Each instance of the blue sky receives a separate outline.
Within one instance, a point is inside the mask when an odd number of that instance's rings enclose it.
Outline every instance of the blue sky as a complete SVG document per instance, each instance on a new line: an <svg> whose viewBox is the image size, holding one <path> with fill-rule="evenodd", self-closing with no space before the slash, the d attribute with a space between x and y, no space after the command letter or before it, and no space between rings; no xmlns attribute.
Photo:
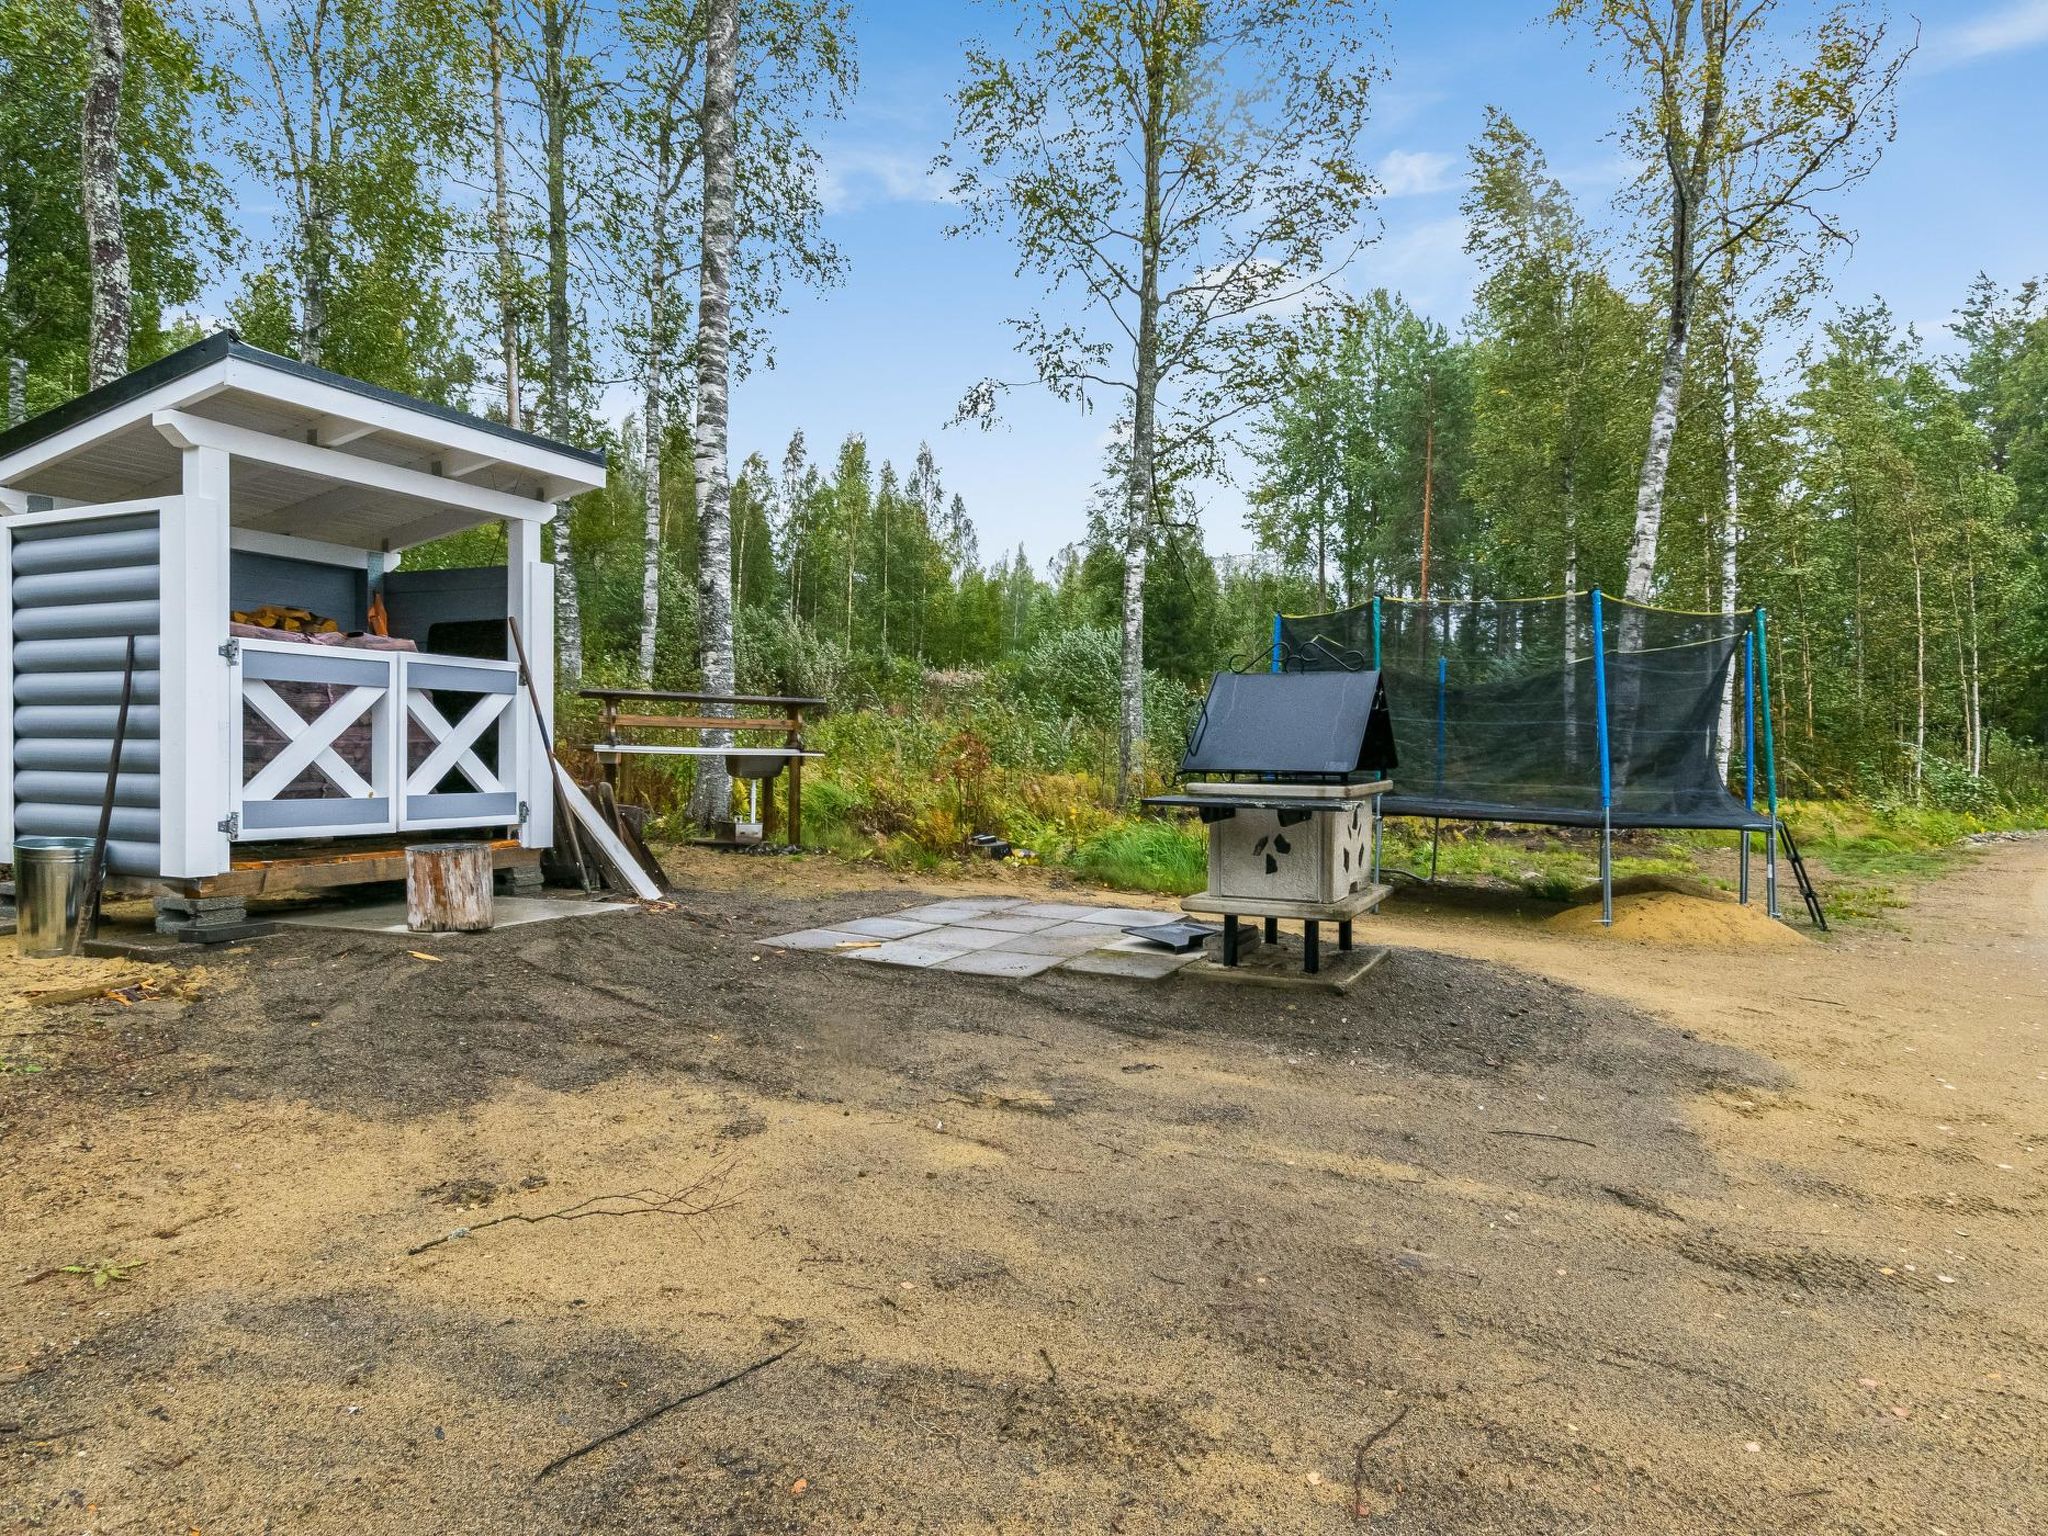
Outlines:
<svg viewBox="0 0 2048 1536"><path fill-rule="evenodd" d="M1013 394L995 431L947 425L962 392L979 377L1018 375L1005 320L1038 300L999 239L946 239L948 212L926 170L950 126L948 99L965 37L1008 24L998 6L855 0L863 83L850 113L827 136L829 229L850 261L847 283L821 295L797 294L775 330L776 366L744 380L733 393L735 455L758 450L776 464L792 428L804 429L814 458L828 460L847 431L863 431L874 454L907 466L921 440L931 441L949 488L964 494L988 557L1022 542L1039 565L1082 532L1108 423L1033 394ZM2048 65L2048 0L1922 0L1922 46L1902 92L1898 141L1844 207L1861 240L1834 272L1834 296L1850 303L1878 293L1933 340L1978 269L2008 283L2048 272L2048 119L2041 78ZM1389 78L1365 134L1366 160L1388 189L1376 212L1383 231L1345 277L1353 290L1385 285L1449 325L1462 317L1472 286L1458 210L1463 157L1489 103L1503 107L1540 142L1591 218L1602 218L1623 167L1607 136L1621 104L1612 84L1589 71L1587 45L1539 22L1540 0L1389 0ZM1203 516L1212 550L1248 550L1240 487L1205 487Z"/></svg>

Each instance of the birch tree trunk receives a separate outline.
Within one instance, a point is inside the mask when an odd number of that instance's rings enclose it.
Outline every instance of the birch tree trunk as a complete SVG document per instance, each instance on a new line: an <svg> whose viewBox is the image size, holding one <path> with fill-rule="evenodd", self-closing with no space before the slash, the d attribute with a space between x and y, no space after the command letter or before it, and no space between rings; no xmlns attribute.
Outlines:
<svg viewBox="0 0 2048 1536"><path fill-rule="evenodd" d="M1737 440L1738 424L1737 372L1734 353L1731 317L1730 333L1723 357L1724 500L1721 544L1719 608L1732 634L1736 603L1738 569L1740 448ZM1723 782L1727 781L1732 757L1735 699L1740 683L1737 666L1731 664L1723 687L1717 745L1717 766Z"/></svg>
<svg viewBox="0 0 2048 1536"><path fill-rule="evenodd" d="M1155 506L1156 478L1156 414L1159 377L1159 266L1162 237L1162 144L1167 88L1163 64L1148 55L1146 108L1142 126L1143 200L1131 449L1127 486L1118 752L1117 802L1127 805L1140 794L1146 726L1144 692L1144 585Z"/></svg>
<svg viewBox="0 0 2048 1536"><path fill-rule="evenodd" d="M1625 596L1632 603L1647 604L1655 594L1654 583L1662 515L1671 452L1679 410L1689 332L1689 294L1682 298L1675 295L1643 466L1640 474L1633 531L1629 548Z"/></svg>
<svg viewBox="0 0 2048 1536"><path fill-rule="evenodd" d="M541 0L541 27L544 53L541 104L543 118L548 250L546 320L550 430L565 441L571 433L570 384L570 311L568 293L569 240L566 186L567 121L572 107L565 60L568 25L563 0ZM582 678L583 646L570 507L559 503L553 521L556 574L556 616L559 679L573 688Z"/></svg>
<svg viewBox="0 0 2048 1536"><path fill-rule="evenodd" d="M493 178L492 231L496 250L499 323L507 425L518 430L522 425L519 338L519 268L511 234L504 83L505 60L502 0L491 0L486 16L489 39L488 61L491 84Z"/></svg>
<svg viewBox="0 0 2048 1536"><path fill-rule="evenodd" d="M651 686L660 614L659 564L663 525L663 486L662 439L666 429L661 394L662 365L659 351L651 344L646 373L643 413L645 440L643 447L643 559L639 645L636 675L642 686Z"/></svg>
<svg viewBox="0 0 2048 1536"><path fill-rule="evenodd" d="M735 204L737 141L736 115L738 28L738 0L707 0L704 97L701 129L703 192L697 370L697 415L694 447L700 524L698 598L699 649L705 692L732 693L735 684L728 428L730 361L730 271L736 252ZM691 809L700 825L727 815L731 804L730 782L721 757L701 758ZM728 745L730 732L707 732L707 744Z"/></svg>
<svg viewBox="0 0 2048 1536"><path fill-rule="evenodd" d="M91 276L91 311L88 368L89 385L97 387L125 374L129 367L131 288L130 261L125 237L120 176L120 115L125 56L122 0L88 0L91 41L89 71L82 112L82 198Z"/></svg>
<svg viewBox="0 0 2048 1536"><path fill-rule="evenodd" d="M651 686L660 614L659 567L663 526L663 489L662 456L665 416L662 394L667 333L667 194L673 149L672 126L665 116L657 137L654 196L650 213L649 315L643 404L644 450L643 560L638 667L637 676L643 686Z"/></svg>

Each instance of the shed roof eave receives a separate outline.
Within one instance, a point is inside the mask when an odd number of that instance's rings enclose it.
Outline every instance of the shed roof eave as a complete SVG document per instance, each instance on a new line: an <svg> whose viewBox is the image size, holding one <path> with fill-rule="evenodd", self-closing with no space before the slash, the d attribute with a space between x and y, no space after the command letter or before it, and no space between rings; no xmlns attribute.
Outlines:
<svg viewBox="0 0 2048 1536"><path fill-rule="evenodd" d="M576 448L448 407L411 397L249 346L230 330L223 331L62 404L0 434L0 485L24 477L166 410L187 408L229 388L273 399L323 417L358 423L367 432L382 432L447 448L480 461L501 462L538 478L551 498L564 498L603 486L604 451Z"/></svg>

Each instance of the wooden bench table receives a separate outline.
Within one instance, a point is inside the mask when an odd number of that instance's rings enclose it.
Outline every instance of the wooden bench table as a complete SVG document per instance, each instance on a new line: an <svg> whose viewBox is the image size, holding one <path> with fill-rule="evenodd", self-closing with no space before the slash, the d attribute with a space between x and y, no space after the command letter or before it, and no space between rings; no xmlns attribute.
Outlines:
<svg viewBox="0 0 2048 1536"><path fill-rule="evenodd" d="M616 793L619 762L627 755L778 759L788 767L785 840L792 846L801 846L801 777L803 760L823 756L803 747L805 716L828 708L824 699L790 696L728 695L650 690L586 688L578 695L600 703L602 739L592 745L606 780ZM776 746L652 743L622 739L621 731L662 731L778 733L784 739ZM751 765L731 767L734 776L770 782L779 775L779 764L771 772L746 771ZM773 787L764 790L764 837L775 820ZM660 712L662 706L696 706L688 711Z"/></svg>

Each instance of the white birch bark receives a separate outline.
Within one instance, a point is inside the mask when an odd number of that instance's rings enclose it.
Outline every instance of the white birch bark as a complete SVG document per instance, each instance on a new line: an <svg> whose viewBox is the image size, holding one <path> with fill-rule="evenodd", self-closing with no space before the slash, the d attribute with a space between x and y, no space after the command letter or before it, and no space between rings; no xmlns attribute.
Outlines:
<svg viewBox="0 0 2048 1536"><path fill-rule="evenodd" d="M1128 806L1141 792L1146 723L1144 693L1144 581L1156 505L1156 418L1159 371L1160 250L1162 242L1162 142L1168 89L1163 63L1148 58L1146 107L1142 125L1143 183L1131 449L1125 494L1126 515L1118 753L1117 802Z"/></svg>
<svg viewBox="0 0 2048 1536"><path fill-rule="evenodd" d="M508 134L504 90L505 59L502 0L492 0L486 15L489 38L488 62L491 84L493 191L491 222L496 254L500 342L507 426L517 429L522 425L519 338L519 267L511 231L507 153Z"/></svg>
<svg viewBox="0 0 2048 1536"><path fill-rule="evenodd" d="M1736 607L1738 570L1740 450L1737 439L1738 423L1737 373L1731 333L1723 358L1724 500L1720 555L1720 610L1732 633ZM1716 762L1723 782L1727 781L1732 759L1735 701L1741 684L1739 659L1729 667L1722 694Z"/></svg>
<svg viewBox="0 0 2048 1536"><path fill-rule="evenodd" d="M126 49L121 0L89 0L90 61L82 114L82 198L91 276L91 311L88 369L89 385L97 387L125 374L129 367L131 291L130 260L125 236L120 178L120 112Z"/></svg>
<svg viewBox="0 0 2048 1536"><path fill-rule="evenodd" d="M1629 548L1625 596L1632 603L1648 604L1655 595L1654 582L1664 500L1672 445L1678 418L1688 338L1688 319L1683 306L1674 301L1671 329L1666 341L1643 467L1639 479L1633 531Z"/></svg>
<svg viewBox="0 0 2048 1536"><path fill-rule="evenodd" d="M714 694L732 693L735 683L728 427L730 360L730 271L736 252L735 195L736 188L738 0L707 0L702 144L703 194L697 363L697 415L694 447L700 522L698 598L699 647L704 690ZM701 758L690 811L701 825L729 814L732 788L721 757ZM730 732L709 732L706 744L728 745Z"/></svg>
<svg viewBox="0 0 2048 1536"><path fill-rule="evenodd" d="M643 405L644 442L642 592L637 676L644 686L651 686L660 616L660 560L663 526L662 446L665 433L665 415L662 395L666 344L668 187L674 135L666 116L658 130L654 190L650 215L650 269L648 281L648 326Z"/></svg>
<svg viewBox="0 0 2048 1536"><path fill-rule="evenodd" d="M565 440L571 432L569 302L568 292L569 242L566 167L568 119L572 108L566 58L569 23L562 0L544 0L540 8L543 51L543 78L540 98L543 120L548 255L546 317L550 431ZM562 683L573 688L582 680L583 642L570 510L567 503L558 505L553 521L554 539L558 675Z"/></svg>

